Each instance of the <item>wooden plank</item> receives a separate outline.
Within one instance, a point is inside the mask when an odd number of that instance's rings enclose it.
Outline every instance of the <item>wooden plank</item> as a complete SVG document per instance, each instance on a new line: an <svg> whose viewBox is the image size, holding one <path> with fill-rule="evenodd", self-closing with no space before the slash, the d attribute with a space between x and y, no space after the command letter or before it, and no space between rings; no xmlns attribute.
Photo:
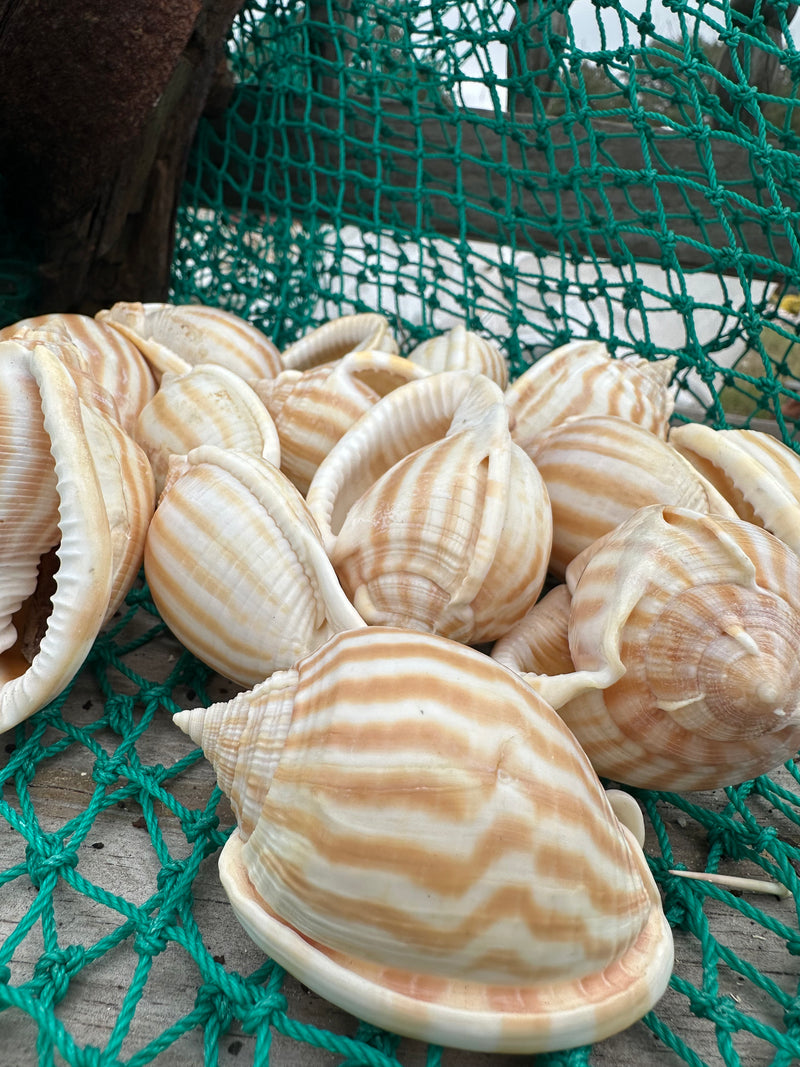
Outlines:
<svg viewBox="0 0 800 1067"><path fill-rule="evenodd" d="M230 129L238 131L239 151L220 141L218 167L226 151L222 190L227 202L238 210L316 215L337 224L394 230L417 237L439 235L485 240L523 250L557 253L574 262L591 257L617 264L639 261L740 274L744 277L796 278L800 268L800 201L790 192L797 187L795 155L773 148L763 161L724 133L706 128L704 137L696 142L666 127L654 127L642 118L628 126L587 116L535 118L518 110L513 119L394 99L372 102L349 96L339 103L316 93L285 93L266 122L256 92L244 85L236 92ZM241 190L258 190L259 203L243 197Z"/></svg>

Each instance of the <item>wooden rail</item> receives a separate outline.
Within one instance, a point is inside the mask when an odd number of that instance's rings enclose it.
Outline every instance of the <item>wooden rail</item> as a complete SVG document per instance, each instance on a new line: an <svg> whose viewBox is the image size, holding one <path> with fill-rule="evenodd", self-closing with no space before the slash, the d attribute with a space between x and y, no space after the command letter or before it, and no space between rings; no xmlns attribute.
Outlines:
<svg viewBox="0 0 800 1067"><path fill-rule="evenodd" d="M540 120L519 111L502 126L492 114L441 108L441 114L415 110L392 98L375 102L348 97L339 104L326 93L289 94L281 98L280 127L259 131L257 93L241 86L235 105L242 142L240 164L229 154L225 162L229 202L241 205L241 187L266 189L274 210L289 203L300 219L309 209L338 223L398 229L412 237L436 233L583 259L590 256L619 263L635 260L741 274L745 277L796 278L799 272L800 202L786 191L797 187L797 157L774 148L763 162L724 132L707 128L702 139L695 142L668 128L553 115ZM254 146L266 163L253 171Z"/></svg>

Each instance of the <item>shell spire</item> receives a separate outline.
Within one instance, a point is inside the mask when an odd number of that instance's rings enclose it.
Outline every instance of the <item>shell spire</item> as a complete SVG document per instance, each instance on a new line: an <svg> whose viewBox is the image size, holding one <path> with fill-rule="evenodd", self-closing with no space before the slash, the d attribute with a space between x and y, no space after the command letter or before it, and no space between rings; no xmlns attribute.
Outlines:
<svg viewBox="0 0 800 1067"><path fill-rule="evenodd" d="M525 624L529 645L507 636L498 652L510 666L524 665L523 676L556 709L583 746L598 773L629 785L654 789L689 790L730 786L767 772L796 753L800 737L800 559L774 535L744 520L716 518L679 508L652 506L642 509L580 555L567 567L568 613L540 613L536 629L530 618ZM549 646L569 650L575 671L551 676L539 672L545 632Z"/></svg>
<svg viewBox="0 0 800 1067"><path fill-rule="evenodd" d="M276 671L267 679L250 690L240 693L228 702L219 702L206 709L200 708L181 711L172 720L201 748L214 769L220 788L230 798L241 834L247 839L252 832L271 784L290 727L299 675L296 669Z"/></svg>

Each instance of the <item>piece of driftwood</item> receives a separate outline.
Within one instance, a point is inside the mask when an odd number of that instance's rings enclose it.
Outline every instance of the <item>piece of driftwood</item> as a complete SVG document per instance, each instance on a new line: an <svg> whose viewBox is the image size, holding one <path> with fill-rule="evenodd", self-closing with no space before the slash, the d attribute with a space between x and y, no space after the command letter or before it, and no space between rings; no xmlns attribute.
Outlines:
<svg viewBox="0 0 800 1067"><path fill-rule="evenodd" d="M35 0L0 0L0 173L3 177L7 216L21 221L27 244L35 246L39 267L39 311L94 311L119 299L165 300L168 287L178 195L196 125L224 62L224 41L242 0L142 0L135 4L112 4L104 0L79 0L65 5Z"/></svg>

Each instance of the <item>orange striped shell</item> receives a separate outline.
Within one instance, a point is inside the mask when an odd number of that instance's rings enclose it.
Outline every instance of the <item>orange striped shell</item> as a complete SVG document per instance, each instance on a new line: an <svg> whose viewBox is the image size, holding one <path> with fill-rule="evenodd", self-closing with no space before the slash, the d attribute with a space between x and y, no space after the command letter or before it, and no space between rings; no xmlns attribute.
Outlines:
<svg viewBox="0 0 800 1067"><path fill-rule="evenodd" d="M115 406L115 413L126 432L131 433L138 413L154 395L156 384L147 362L135 346L117 331L88 316L69 313L52 313L24 319L0 331L0 340L28 336L38 343L44 342L61 348L61 355L71 372L83 372L108 393Z"/></svg>
<svg viewBox="0 0 800 1067"><path fill-rule="evenodd" d="M90 405L69 370L49 344L29 345L25 339L0 341L0 603L0 732L15 725L55 698L78 670L103 624L110 618L134 581L141 564L145 533L154 505L153 477L145 455L114 419Z"/></svg>
<svg viewBox="0 0 800 1067"><path fill-rule="evenodd" d="M769 434L749 429L716 430L700 424L686 424L671 428L669 441L731 504L739 517L769 530L800 554L800 454Z"/></svg>
<svg viewBox="0 0 800 1067"><path fill-rule="evenodd" d="M800 741L800 560L784 543L766 531L743 520L716 518L679 508L652 506L643 508L579 556L566 571L571 600L566 611L561 593L554 612L542 602L536 627L531 619L519 624L529 640L529 651L509 633L496 650L500 661L514 667L508 654L520 656L524 678L557 709L584 749L599 774L636 787L682 791L723 787L766 773L796 754ZM547 660L558 661L552 649L568 650L575 671L549 676L541 652L545 633Z"/></svg>
<svg viewBox="0 0 800 1067"><path fill-rule="evenodd" d="M378 350L397 355L398 347L385 315L374 312L345 315L331 319L306 333L280 353L282 368L303 371L335 361L352 352L366 350Z"/></svg>
<svg viewBox="0 0 800 1067"><path fill-rule="evenodd" d="M367 623L407 626L474 643L497 638L534 603L544 583L552 536L552 520L545 486L533 463L511 440L501 389L486 377L465 371L446 371L405 384L376 403L338 442L317 470L306 498L344 589Z"/></svg>
<svg viewBox="0 0 800 1067"><path fill-rule="evenodd" d="M616 415L642 426L665 439L674 405L674 393L668 384L676 363L675 356L652 363L637 356L614 360L601 342L584 340L571 342L552 351L538 360L505 390L506 402L511 414L514 440L527 452L545 430L571 416L583 416L599 414Z"/></svg>
<svg viewBox="0 0 800 1067"><path fill-rule="evenodd" d="M492 342L469 330L462 324L457 324L446 332L432 337L418 344L408 355L408 359L432 372L440 372L446 370L467 370L485 375L495 382L502 390L508 385L508 365L502 353Z"/></svg>
<svg viewBox="0 0 800 1067"><path fill-rule="evenodd" d="M162 618L187 649L225 676L242 684L255 684L277 669L288 667L340 629L365 625L341 589L302 496L276 466L255 455L209 445L196 447L185 457L172 456L166 483L147 533L143 563L151 594Z"/></svg>
<svg viewBox="0 0 800 1067"><path fill-rule="evenodd" d="M550 573L562 579L569 562L591 543L612 530L640 507L651 504L669 504L734 518L736 511L720 492L686 459L662 438L641 426L617 416L591 415L570 417L541 434L527 449L546 485L553 516L553 544L549 565Z"/></svg>
<svg viewBox="0 0 800 1067"><path fill-rule="evenodd" d="M147 454L152 466L158 494L164 488L170 455L187 455L195 446L212 445L255 454L278 466L280 462L280 446L276 426L255 391L237 374L225 367L212 363L201 363L180 374L168 372L163 375L157 393L140 413L135 425L134 436Z"/></svg>
<svg viewBox="0 0 800 1067"><path fill-rule="evenodd" d="M220 875L237 915L257 944L305 983L339 1006L392 1031L443 1044L499 1051L532 1052L590 1043L623 1028L646 1012L663 992L672 964L672 942L658 894L637 841L618 821L595 774L570 732L548 706L514 674L472 649L436 636L373 626L336 635L314 653L228 703L179 713L175 722L202 746L235 810L239 827L220 857Z"/></svg>
<svg viewBox="0 0 800 1067"><path fill-rule="evenodd" d="M356 350L337 360L301 371L288 369L272 379L264 379L250 383L273 419L280 439L281 469L304 495L320 464L343 434L380 398L406 382L424 377L427 373L424 369L395 354L374 350Z"/></svg>
<svg viewBox="0 0 800 1067"><path fill-rule="evenodd" d="M129 339L145 357L158 380L163 372L183 373L198 363L211 362L223 365L246 379L273 376L281 370L280 356L276 347L260 330L236 314L217 307L195 304L142 303L121 301L97 313L96 318Z"/></svg>

